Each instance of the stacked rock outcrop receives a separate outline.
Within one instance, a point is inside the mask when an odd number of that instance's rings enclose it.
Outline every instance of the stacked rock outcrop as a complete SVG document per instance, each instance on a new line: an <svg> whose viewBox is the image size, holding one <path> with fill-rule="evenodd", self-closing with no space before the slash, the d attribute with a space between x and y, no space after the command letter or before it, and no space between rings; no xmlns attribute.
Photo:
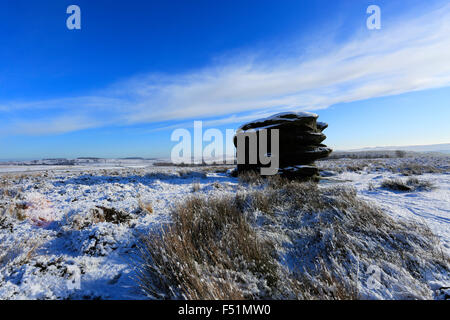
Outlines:
<svg viewBox="0 0 450 320"><path fill-rule="evenodd" d="M327 137L322 133L328 126L328 124L317 121L318 115L306 112L291 112L277 114L268 118L258 120L242 125L234 138L234 143L237 148L238 156L245 150L245 163L239 163L237 168L238 172L253 170L259 170L263 167L268 167L268 165L262 165L258 155L258 160L256 164L250 164L250 139L245 139L245 148L238 148L238 135L252 132L256 132L257 139L258 143L256 148L251 150L259 155L259 146L260 134L263 129L267 129L268 154L272 153L271 142L271 129L279 129L279 153L278 157L279 163L278 174L293 179L317 179L319 175L319 169L314 165L314 161L328 156L333 151L322 143Z"/></svg>

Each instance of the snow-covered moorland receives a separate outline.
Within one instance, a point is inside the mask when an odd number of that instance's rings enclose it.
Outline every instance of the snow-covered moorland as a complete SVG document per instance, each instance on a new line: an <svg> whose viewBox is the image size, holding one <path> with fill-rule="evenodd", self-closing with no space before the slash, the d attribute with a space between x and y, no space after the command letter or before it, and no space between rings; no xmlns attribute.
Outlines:
<svg viewBox="0 0 450 320"><path fill-rule="evenodd" d="M450 172L448 158L425 157L413 159L351 160L328 160L319 162L324 178L318 187L306 184L288 184L278 181L255 181L230 177L222 168L199 167L193 168L155 167L148 163L131 165L75 166L2 166L0 177L0 299L121 299L222 297L218 291L229 293L228 297L257 298L283 298L440 299L448 297L450 241ZM176 217L181 214L208 220L211 213L241 214L220 221L226 228L219 233L229 240L218 241L217 249L222 261L199 263L199 256L213 260L209 253L202 253L186 265L205 279L206 287L180 285L180 279L166 274L171 271L155 253L167 254L171 261L180 261L180 250L160 242L189 227L194 229L200 226L187 219L181 221ZM245 229L253 237L252 245L261 249L261 269L242 244L235 250L225 250L229 242L238 238L227 225ZM413 176L430 187L400 191L386 188L385 179L399 179L406 183ZM196 244L195 239L181 239L180 245ZM214 242L217 235L213 231L206 240ZM142 248L154 250L148 256L142 255ZM157 248L148 243L149 239L161 245ZM160 238L163 228L168 236ZM166 229L175 222L175 227Z"/></svg>

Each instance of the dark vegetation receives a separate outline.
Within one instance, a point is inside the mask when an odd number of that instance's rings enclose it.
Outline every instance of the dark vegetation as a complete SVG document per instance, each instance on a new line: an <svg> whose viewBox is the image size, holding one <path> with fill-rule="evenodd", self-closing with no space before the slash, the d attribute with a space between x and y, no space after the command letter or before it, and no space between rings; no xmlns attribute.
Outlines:
<svg viewBox="0 0 450 320"><path fill-rule="evenodd" d="M394 191L410 192L415 191L420 191L431 190L435 187L430 181L420 180L417 178L410 178L406 180L400 179L386 179L381 183L381 187Z"/></svg>

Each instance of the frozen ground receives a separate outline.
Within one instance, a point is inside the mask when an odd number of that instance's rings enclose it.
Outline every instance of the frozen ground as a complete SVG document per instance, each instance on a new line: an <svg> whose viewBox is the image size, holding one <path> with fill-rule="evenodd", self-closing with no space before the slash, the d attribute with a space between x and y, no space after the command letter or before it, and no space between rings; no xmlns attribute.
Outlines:
<svg viewBox="0 0 450 320"><path fill-rule="evenodd" d="M57 171L61 172L70 171L82 171L88 169L98 169L96 170L105 169L140 168L152 167L156 160L150 159L105 159L87 158L85 159L77 159L73 160L61 159L55 159L19 162L15 161L9 161L0 162L0 173L10 172L15 173L24 173L48 171Z"/></svg>
<svg viewBox="0 0 450 320"><path fill-rule="evenodd" d="M114 163L89 165L61 166L27 166L9 165L0 166L0 210L5 212L4 218L0 218L0 299L141 299L145 298L136 288L132 262L138 235L158 230L162 224L168 222L169 213L175 204L196 192L208 195L235 194L238 189L246 189L236 179L210 169L200 168L186 169L153 166L138 161L127 165ZM438 172L422 174L419 178L432 181L435 187L432 191L419 191L404 193L390 191L379 186L385 178L404 177L394 169L411 159L386 159L368 163L363 160L337 160L320 162L320 166L326 170L324 184L342 184L355 186L360 196L381 206L395 219L415 220L427 224L440 240L444 251L450 254L450 180L448 159L414 159L413 161L439 168ZM106 221L93 218L103 208L114 209L124 215L123 221ZM441 275L439 283L430 282L430 292L442 286L450 287L450 275Z"/></svg>

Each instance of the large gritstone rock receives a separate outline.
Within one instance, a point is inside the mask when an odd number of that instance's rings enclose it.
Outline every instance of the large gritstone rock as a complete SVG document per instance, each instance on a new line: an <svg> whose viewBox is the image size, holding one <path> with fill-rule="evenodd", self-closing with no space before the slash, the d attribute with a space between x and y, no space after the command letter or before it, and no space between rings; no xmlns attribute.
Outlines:
<svg viewBox="0 0 450 320"><path fill-rule="evenodd" d="M293 179L318 179L318 170L313 161L329 156L329 154L333 151L322 143L327 137L321 132L329 126L325 123L317 122L318 115L311 113L303 112L297 113L291 112L285 113L277 114L268 118L254 121L241 126L234 138L234 143L237 148L237 156L245 159L245 163L239 163L237 168L238 172L253 170L254 171L271 166L262 163L259 155L260 137L263 130L267 133L267 155L275 156L271 143L271 130L278 129L279 133L279 157L278 174ZM244 147L238 149L238 135L245 137ZM257 162L252 164L250 160L256 156ZM256 140L252 140L250 136L254 133L256 134ZM254 148L250 148L250 143L253 143ZM255 154L250 154L250 149ZM239 153L245 151L245 155Z"/></svg>

